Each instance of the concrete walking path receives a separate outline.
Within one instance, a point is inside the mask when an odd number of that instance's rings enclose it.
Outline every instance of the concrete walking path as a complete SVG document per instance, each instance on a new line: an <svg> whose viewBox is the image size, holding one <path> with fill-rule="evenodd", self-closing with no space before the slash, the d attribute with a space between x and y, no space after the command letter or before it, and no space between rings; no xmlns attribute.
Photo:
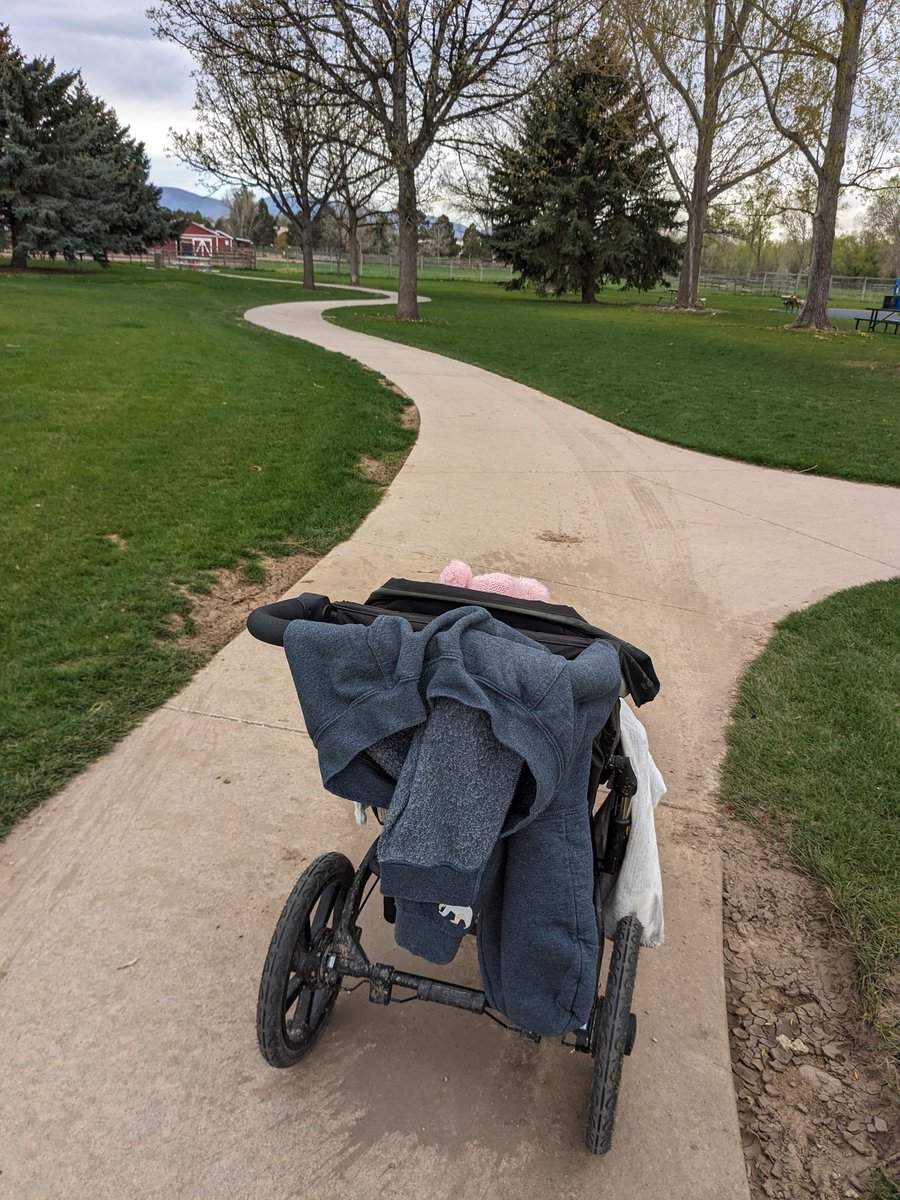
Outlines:
<svg viewBox="0 0 900 1200"><path fill-rule="evenodd" d="M900 571L900 490L802 476L716 459L642 438L521 385L460 362L334 327L320 316L340 303L307 301L254 308L247 320L348 355L382 374L417 403L423 424L413 453L382 501L351 539L323 559L296 588L358 600L391 575L434 579L448 558L543 578L553 597L650 651L664 687L658 701L640 711L670 790L657 815L666 888L667 945L643 954L637 993L638 1043L625 1068L613 1151L597 1161L580 1148L591 1063L551 1042L528 1045L486 1021L434 1005L372 1006L363 990L339 998L328 1032L306 1062L286 1073L268 1069L255 1049L254 1014L259 973L280 907L303 866L325 850L340 849L358 861L373 832L355 828L348 805L324 793L283 657L241 633L182 692L21 826L0 849L0 1196L13 1198L202 1200L555 1198L623 1200L747 1200L725 1025L721 933L721 866L712 798L735 681L779 617L839 589ZM383 923L367 911L366 949L374 959L402 962ZM475 959L468 947L446 974L475 984Z"/></svg>

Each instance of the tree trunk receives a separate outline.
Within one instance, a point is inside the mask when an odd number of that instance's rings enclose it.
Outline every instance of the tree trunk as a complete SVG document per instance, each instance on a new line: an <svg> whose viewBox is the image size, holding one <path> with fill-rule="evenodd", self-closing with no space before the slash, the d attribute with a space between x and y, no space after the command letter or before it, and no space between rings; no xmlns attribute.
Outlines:
<svg viewBox="0 0 900 1200"><path fill-rule="evenodd" d="M348 204L347 213L348 255L350 278L350 284L359 286L360 281L360 248L358 234L358 215L354 206Z"/></svg>
<svg viewBox="0 0 900 1200"><path fill-rule="evenodd" d="M846 155L846 146L858 69L860 41L867 0L845 0L841 47L837 65L834 96L829 132L818 180L816 206L813 218L812 250L805 302L792 328L823 330L832 329L827 312L832 266L833 247L840 190L840 181Z"/></svg>
<svg viewBox="0 0 900 1200"><path fill-rule="evenodd" d="M596 303L596 294L594 284L586 282L582 284L581 295L581 304L591 304Z"/></svg>
<svg viewBox="0 0 900 1200"><path fill-rule="evenodd" d="M396 317L402 320L419 320L417 297L417 266L418 232L415 172L414 168L408 160L398 170L398 303Z"/></svg>
<svg viewBox="0 0 900 1200"><path fill-rule="evenodd" d="M302 218L301 237L303 256L303 289L308 290L315 290L315 273L313 251L313 220L309 214L304 213Z"/></svg>
<svg viewBox="0 0 900 1200"><path fill-rule="evenodd" d="M11 245L11 268L16 269L27 269L27 248L21 244L21 223L12 216L9 222Z"/></svg>
<svg viewBox="0 0 900 1200"><path fill-rule="evenodd" d="M704 235L709 203L708 191L711 171L714 121L714 110L704 124L704 128L698 139L698 150L694 167L690 204L685 204L688 214L685 248L675 305L679 308L695 308L698 304L699 278Z"/></svg>
<svg viewBox="0 0 900 1200"><path fill-rule="evenodd" d="M675 306L679 308L697 308L699 283L700 265L705 225L706 209L704 204L702 215L693 207L689 210L684 255L679 280Z"/></svg>
<svg viewBox="0 0 900 1200"><path fill-rule="evenodd" d="M812 248L805 300L797 318L790 327L819 330L833 329L827 314L831 276L831 267L840 187L838 178L822 179L818 190L816 208L813 218Z"/></svg>
<svg viewBox="0 0 900 1200"><path fill-rule="evenodd" d="M395 5L396 16L393 41L394 69L392 80L392 105L389 143L392 159L398 178L398 302L396 316L399 320L419 320L417 289L418 216L415 171L421 156L417 159L410 141L407 87L410 15L410 6L407 2Z"/></svg>

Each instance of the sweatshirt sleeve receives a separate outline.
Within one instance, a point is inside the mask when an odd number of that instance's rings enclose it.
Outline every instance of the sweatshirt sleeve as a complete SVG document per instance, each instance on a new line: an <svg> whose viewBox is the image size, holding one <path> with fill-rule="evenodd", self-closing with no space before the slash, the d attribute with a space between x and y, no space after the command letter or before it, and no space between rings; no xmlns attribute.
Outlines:
<svg viewBox="0 0 900 1200"><path fill-rule="evenodd" d="M522 758L496 740L487 714L447 698L436 700L428 721L415 734L398 782L379 844L382 893L402 899L466 906L475 905L483 868L499 836L522 769Z"/></svg>

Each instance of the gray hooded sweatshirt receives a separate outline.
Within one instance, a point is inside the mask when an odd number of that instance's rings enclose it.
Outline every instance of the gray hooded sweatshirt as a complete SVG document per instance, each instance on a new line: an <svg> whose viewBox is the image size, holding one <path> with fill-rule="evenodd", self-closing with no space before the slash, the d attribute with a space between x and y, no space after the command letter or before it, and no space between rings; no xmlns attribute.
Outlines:
<svg viewBox="0 0 900 1200"><path fill-rule="evenodd" d="M370 627L295 621L285 631L284 645L326 788L340 796L389 810L378 848L383 892L398 899L398 941L434 961L449 961L467 925L466 908L476 917L481 973L489 1004L525 1028L543 1035L561 1035L586 1023L596 993L599 939L594 900L592 843L587 792L592 740L604 723L620 691L618 655L610 644L597 640L570 662L476 607L463 607L437 617L418 633L400 616L380 616ZM399 772L377 766L403 756Z"/></svg>

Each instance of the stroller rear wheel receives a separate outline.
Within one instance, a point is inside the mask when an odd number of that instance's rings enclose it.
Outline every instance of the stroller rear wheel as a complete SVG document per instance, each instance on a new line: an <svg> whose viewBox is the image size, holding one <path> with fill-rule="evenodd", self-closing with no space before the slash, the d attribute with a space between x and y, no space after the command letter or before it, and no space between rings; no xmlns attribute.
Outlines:
<svg viewBox="0 0 900 1200"><path fill-rule="evenodd" d="M636 1018L631 1012L642 926L635 916L619 920L616 930L605 992L596 1017L597 1022L592 1083L585 1134L585 1145L592 1154L605 1154L610 1148L615 1119L622 1068L625 1056L631 1053L636 1033Z"/></svg>
<svg viewBox="0 0 900 1200"><path fill-rule="evenodd" d="M326 984L321 979L320 970L334 935L354 874L350 861L341 853L329 853L317 859L303 872L286 903L274 931L261 977L257 1011L257 1035L261 1054L272 1067L291 1067L312 1047L326 1025L340 987L340 978Z"/></svg>

